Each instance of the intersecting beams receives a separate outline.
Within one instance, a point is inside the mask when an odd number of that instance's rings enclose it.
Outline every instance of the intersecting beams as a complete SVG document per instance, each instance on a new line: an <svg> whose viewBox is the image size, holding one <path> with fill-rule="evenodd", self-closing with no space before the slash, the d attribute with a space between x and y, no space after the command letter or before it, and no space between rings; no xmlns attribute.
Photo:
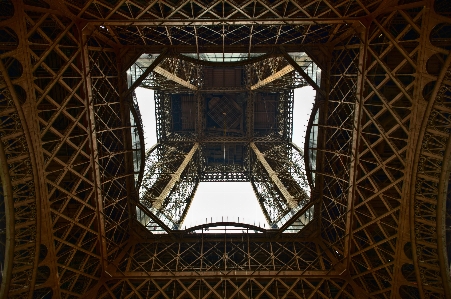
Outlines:
<svg viewBox="0 0 451 299"><path fill-rule="evenodd" d="M1 89L0 94L1 110L2 152L1 160L2 170L2 191L4 212L2 221L6 221L6 231L4 247L4 265L0 291L3 296L14 296L26 294L32 290L33 273L36 267L34 257L36 249L36 199L33 195L35 190L30 161L30 153L28 149L27 140L19 113L15 105L15 101L5 82L4 73L1 72L0 83Z"/></svg>
<svg viewBox="0 0 451 299"><path fill-rule="evenodd" d="M173 81L192 90L197 90L197 87L190 83L185 80L182 79L164 69L158 66L156 66L153 71L167 78L168 79Z"/></svg>
<svg viewBox="0 0 451 299"><path fill-rule="evenodd" d="M267 145L263 143L251 143L250 146L252 150L251 159L251 182L258 201L267 220L272 228L279 228L283 226L287 220L294 216L297 212L307 205L310 199L309 186L305 175L304 158L298 148L289 143L278 143Z"/></svg>
<svg viewBox="0 0 451 299"><path fill-rule="evenodd" d="M185 279L154 279L150 278L146 279L133 278L124 280L113 280L106 282L102 288L103 295L97 298L114 298L134 295L141 298L145 298L153 296L161 296L164 298L242 298L246 299L255 298L300 298L305 299L320 295L320 298L351 298L355 297L353 287L347 282L339 278L330 277L326 278L280 278L262 277L260 278L225 278L219 281L211 278Z"/></svg>
<svg viewBox="0 0 451 299"><path fill-rule="evenodd" d="M438 78L433 95L437 95L430 102L426 111L429 117L424 120L421 134L424 141L417 147L417 154L418 164L415 168L415 189L411 192L415 195L414 204L411 208L413 216L410 222L413 231L412 236L413 258L415 263L417 274L420 278L421 283L420 288L424 293L436 296L450 296L449 262L446 253L446 233L445 223L447 218L446 213L446 199L448 195L449 165L450 145L449 130L451 123L449 118L450 106L450 69L451 59L449 55ZM424 272L428 275L420 275Z"/></svg>
<svg viewBox="0 0 451 299"><path fill-rule="evenodd" d="M288 65L284 67L284 68L277 72L273 74L251 86L250 90L255 90L268 84L269 83L278 79L290 72L294 70L294 68L290 65Z"/></svg>
<svg viewBox="0 0 451 299"><path fill-rule="evenodd" d="M161 206L163 202L172 190L175 184L179 181L182 174L185 169L190 162L195 153L198 149L199 145L198 143L195 143L192 148L187 154L184 159L182 163L174 174L173 174L171 179L158 197L156 197L153 206L155 209L159 209Z"/></svg>
<svg viewBox="0 0 451 299"><path fill-rule="evenodd" d="M296 206L296 202L293 197L288 191L284 185L277 176L277 175L268 163L263 155L256 146L255 143L251 142L250 146L255 153L255 154L257 158L263 166L269 176L283 196L284 199L288 204L290 208L294 208Z"/></svg>
<svg viewBox="0 0 451 299"><path fill-rule="evenodd" d="M0 174L2 186L1 187L0 210L0 221L1 227L0 238L0 264L3 271L0 288L0 296L5 297L6 293L9 289L9 285L11 278L13 258L13 246L12 241L14 238L14 213L12 195L12 190L7 165L4 161L6 161L6 157L2 146L0 143Z"/></svg>
<svg viewBox="0 0 451 299"><path fill-rule="evenodd" d="M423 23L449 22L446 11L440 12L442 16L426 14L432 9L433 1L410 1L393 9L388 1L343 1L337 4L326 1L274 1L269 4L262 1L250 1L239 4L220 0L207 7L198 1L181 1L177 7L161 0L143 7L135 1L118 1L114 3L100 0L84 2L67 1L67 7L61 1L33 2L14 1L14 21L7 20L8 10L0 18L14 29L2 31L1 59L6 68L2 76L23 89L0 83L5 100L16 94L18 102L2 105L2 139L7 159L16 180L12 179L15 217L20 217L14 228L26 242L15 248L14 263L27 266L14 268L9 296L43 297L53 292L55 297L82 297L101 277L100 259L110 263L130 248L128 196L124 177L134 176L126 172L124 153L128 152L122 133L126 128L117 112L120 106L117 52L121 45L190 45L197 50L210 45L220 49L233 44L252 51L254 45L328 43L333 46L329 69L321 87L325 89L318 124L325 143L319 145L317 179L321 201L319 210L321 238L329 249L331 263L345 258L346 212L353 129L355 95L358 79L358 59L361 42L342 21L371 14L376 19L361 19L366 26L371 26L362 118L362 130L353 225L350 232L352 262L343 279L308 277L285 279L259 277L215 279L209 278L157 279L118 276L98 284L100 297L191 296L269 296L306 297L318 294L323 297L359 297L348 287L351 278L368 293L379 298L444 296L443 266L437 246L436 221L443 211L437 208L443 201L442 179L444 146L449 138L448 91L441 92L438 99L432 98L423 138L407 138L408 133L418 131L423 89L427 99L430 89L422 85L436 80L437 73L423 74L416 71L428 58L424 47L434 48L441 66L449 53L446 36L428 37L430 30ZM46 193L51 232L47 258L38 265L33 262L38 260L36 228L40 220L35 197ZM406 231L400 232L399 224L408 216L400 215L408 198L405 189L412 177L408 163L419 161L415 183L410 183L415 202L412 206L411 244L405 243ZM163 264L183 265L180 275L196 274L196 267L188 268L193 259L179 259L178 252L184 253L183 243L170 241L172 254ZM99 235L94 193L98 193L104 205L105 231L106 256L99 250ZM96 30L83 45L73 12L82 19L98 21ZM34 154L43 164L38 170L46 184L35 186L31 176L33 164L29 164L30 144L37 145ZM288 252L283 259L272 250L265 265L283 265L289 256L298 261L309 254ZM139 25L136 21L190 22L208 19L197 26L151 26ZM152 254L141 251L130 252L130 263L160 262L147 257L160 250L153 250ZM23 125L33 118L38 125L32 129L33 142L25 142ZM17 64L12 56L26 67L28 75L16 78ZM16 117L17 106L31 114L30 120ZM213 245L220 264L227 259L218 245ZM87 107L94 113L95 126L87 126ZM44 265L57 268L46 283ZM418 143L421 148L415 161L411 159L412 148ZM225 24L234 20L253 22L250 26ZM94 143L98 148L97 164L91 162ZM92 176L96 166L101 174L100 186ZM86 142L93 128L96 133L96 142ZM84 45L88 51L87 61L80 59ZM20 39L20 51L12 52L16 39ZM305 21L300 25L286 25L288 20ZM123 22L134 26L113 26L114 22ZM34 295L30 287L33 281L37 281ZM222 25L207 26L206 22L212 21ZM209 266L214 258L202 260ZM442 87L448 90L448 77ZM380 3L388 6L377 11ZM239 258L234 264L245 265ZM91 87L84 84L91 77ZM94 101L91 106L89 89Z"/></svg>
<svg viewBox="0 0 451 299"><path fill-rule="evenodd" d="M142 184L140 200L142 204L163 221L165 225L172 229L178 229L182 224L199 182L198 166L199 168L199 147L198 143L173 144L165 143L160 143L153 148L147 153L145 170Z"/></svg>
<svg viewBox="0 0 451 299"><path fill-rule="evenodd" d="M269 3L261 1L248 1L241 3L229 1L217 1L207 4L200 1L181 1L176 4L162 1L155 1L146 5L128 0L112 4L106 1L89 2L84 4L71 1L67 1L67 6L80 17L91 20L91 24L102 29L102 33L122 44L156 44L175 45L180 44L195 45L197 50L204 46L219 45L224 48L230 45L242 44L247 45L247 52L251 52L254 45L265 44L288 44L294 41L298 43L325 42L330 41L348 29L347 24L358 20L357 18L375 10L379 5L381 1L376 1L365 4L361 2L345 1L338 3L331 3L327 0L317 1L276 1Z"/></svg>

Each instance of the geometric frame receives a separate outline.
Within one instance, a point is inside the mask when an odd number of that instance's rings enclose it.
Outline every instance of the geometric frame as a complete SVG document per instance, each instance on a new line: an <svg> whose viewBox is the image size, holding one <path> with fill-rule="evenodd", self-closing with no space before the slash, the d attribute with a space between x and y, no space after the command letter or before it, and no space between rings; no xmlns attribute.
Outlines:
<svg viewBox="0 0 451 299"><path fill-rule="evenodd" d="M449 115L451 38L449 29L451 8L446 1L281 1L215 2L208 4L198 1L85 1L23 1L2 1L0 24L0 106L1 130L0 162L3 197L0 201L0 256L4 271L1 277L0 295L11 297L158 297L271 297L304 298L311 297L450 298L449 247L450 200L448 192L451 121ZM242 49L252 52L271 44L282 45L288 50L303 48L322 68L324 96L320 96L319 134L317 178L319 206L317 227L309 234L293 236L290 240L281 236L244 234L239 236L171 235L157 238L141 231L134 225L132 208L134 176L129 141L130 124L124 111L129 111L124 66L134 61L141 50L175 46L195 52L208 48L215 52Z"/></svg>

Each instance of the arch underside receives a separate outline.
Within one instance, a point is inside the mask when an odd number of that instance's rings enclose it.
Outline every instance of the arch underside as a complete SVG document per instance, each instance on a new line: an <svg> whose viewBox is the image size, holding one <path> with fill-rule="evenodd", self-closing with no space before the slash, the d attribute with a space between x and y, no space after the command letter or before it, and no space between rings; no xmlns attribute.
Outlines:
<svg viewBox="0 0 451 299"><path fill-rule="evenodd" d="M1 234L0 246L9 247L10 274L2 274L2 289L9 298L152 298L371 298L451 298L449 247L450 202L448 193L451 113L451 8L447 1L289 1L219 2L208 5L199 1L148 2L131 0L117 1L24 1L0 2L0 136L5 154L0 163L9 172L11 196L3 199L11 208L8 217L13 237L9 244ZM171 57L188 53L220 53L269 53L265 58L280 53L305 51L322 70L321 83L317 85L318 131L314 189L311 196L315 204L315 220L297 233L285 234L268 230L259 233L248 230L240 234L203 234L172 231L151 215L146 218L151 225L168 230L167 234L152 234L136 220L137 208L148 213L137 197L130 132L130 110L133 103L125 72L142 53L162 53ZM181 89L192 88L188 74L174 73L170 76L152 74L164 84ZM161 114L156 118L163 127L168 116Z"/></svg>

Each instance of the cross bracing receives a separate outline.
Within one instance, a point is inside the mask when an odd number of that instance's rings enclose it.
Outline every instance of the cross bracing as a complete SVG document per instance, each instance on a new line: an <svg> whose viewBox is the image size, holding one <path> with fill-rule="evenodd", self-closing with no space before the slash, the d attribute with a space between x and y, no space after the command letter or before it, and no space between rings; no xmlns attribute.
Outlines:
<svg viewBox="0 0 451 299"><path fill-rule="evenodd" d="M100 0L82 1L24 0L0 2L0 97L1 137L0 151L2 194L0 208L1 297L42 298L210 298L450 298L450 262L449 139L450 1L371 1L332 0L274 1L108 1ZM173 60L184 53L246 53L247 60L259 63L275 53L306 52L322 70L315 107L317 120L310 120L309 131L317 131L316 144L306 142L306 157L314 150L316 165L304 164L315 173L306 173L315 207L313 221L296 233L288 235L276 230L266 230L256 233L251 226L239 234L206 234L175 232L139 202L136 190L131 135L130 111L134 110L132 91L127 84L127 70L144 53L159 54ZM137 207L146 223L167 233L158 237L136 221ZM175 76L194 85L186 75L167 68ZM166 76L151 73L157 81L170 82ZM254 114L242 121L255 126ZM300 220L302 210L289 221ZM307 80L295 67L297 78ZM160 95L162 103L167 95L162 91Z"/></svg>
<svg viewBox="0 0 451 299"><path fill-rule="evenodd" d="M321 69L304 53L286 54L283 49L274 49L269 54L247 60L242 58L228 61L213 61L206 65L201 61L194 59L186 62L184 56L163 58L158 66L155 62L158 56L151 54L142 54L128 71L128 87L143 79L141 85L155 90L158 145L147 153L144 172L140 196L140 201L152 211L170 228L178 229L182 226L199 181L247 181L252 183L257 199L271 228L276 229L283 225L309 202L309 185L306 178L303 151L291 144L292 126L293 88L308 84L306 78L320 88L313 80L318 80L317 72ZM305 226L313 217L303 215L303 221L296 222L299 228ZM296 76L295 66L300 69L301 78ZM271 146L265 146L264 142L270 142Z"/></svg>

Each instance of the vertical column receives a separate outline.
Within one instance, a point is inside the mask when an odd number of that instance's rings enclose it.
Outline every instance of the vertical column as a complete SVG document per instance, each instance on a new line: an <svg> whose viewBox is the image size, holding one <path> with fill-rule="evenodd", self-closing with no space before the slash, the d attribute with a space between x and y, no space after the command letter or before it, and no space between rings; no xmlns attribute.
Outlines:
<svg viewBox="0 0 451 299"><path fill-rule="evenodd" d="M103 211L104 210L100 175L99 160L98 162L99 153L97 145L97 134L95 126L95 111L92 90L91 78L89 74L90 72L89 53L87 40L88 42L90 32L87 29L83 30L80 29L79 35L81 36L82 44L82 67L84 80L84 86L85 100L86 98L88 128L89 146L91 150L91 155L92 175L94 187L94 195L96 206L97 226L98 224L99 242L101 259L100 263L103 271L106 269L106 260L107 254L106 250L105 221Z"/></svg>
<svg viewBox="0 0 451 299"><path fill-rule="evenodd" d="M137 191L135 188L134 172L133 149L131 134L130 112L133 107L132 103L133 99L132 99L134 90L128 92L127 87L127 79L126 70L122 68L122 60L118 57L117 66L119 73L119 83L118 90L120 95L126 94L120 97L120 114L122 121L122 138L124 145L125 164L126 186L128 197L134 198L138 196ZM129 215L135 215L132 205L128 204ZM129 217L129 222L133 221L133 217Z"/></svg>
<svg viewBox="0 0 451 299"><path fill-rule="evenodd" d="M347 257L347 265L346 269L349 269L350 261L351 257L350 256L352 237L351 233L352 231L354 207L354 203L356 194L356 180L358 168L359 148L359 144L361 132L361 124L362 110L364 98L364 87L366 71L366 62L368 42L368 29L362 26L357 29L360 30L361 45L360 45L357 83L356 98L352 131L351 160L349 169L349 184L347 206L346 225L346 229L344 249L344 256Z"/></svg>
<svg viewBox="0 0 451 299"><path fill-rule="evenodd" d="M197 137L199 139L201 139L203 135L204 119L204 114L205 116L204 109L204 99L198 89L194 93L196 101L197 101L197 115L196 124L195 128Z"/></svg>

